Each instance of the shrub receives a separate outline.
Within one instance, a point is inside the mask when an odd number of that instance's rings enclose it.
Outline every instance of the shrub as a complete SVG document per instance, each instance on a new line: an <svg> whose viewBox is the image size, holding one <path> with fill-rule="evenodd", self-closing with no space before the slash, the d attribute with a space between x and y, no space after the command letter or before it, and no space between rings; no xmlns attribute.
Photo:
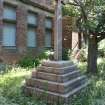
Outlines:
<svg viewBox="0 0 105 105"><path fill-rule="evenodd" d="M53 53L51 51L47 50L41 53L37 56L35 57L29 54L25 56L18 62L19 66L26 68L29 67L27 68L31 68L39 66L39 64L40 64L42 60L47 59L45 60L49 59L49 58Z"/></svg>
<svg viewBox="0 0 105 105"><path fill-rule="evenodd" d="M98 56L100 57L104 57L105 55L105 40L102 40L98 45Z"/></svg>
<svg viewBox="0 0 105 105"><path fill-rule="evenodd" d="M62 54L62 59L65 60L69 60L70 59L70 55L71 53L70 49L63 49Z"/></svg>
<svg viewBox="0 0 105 105"><path fill-rule="evenodd" d="M18 62L19 66L26 68L26 67L31 68L36 67L40 64L40 60L37 58L35 58L30 56L26 56L24 57Z"/></svg>
<svg viewBox="0 0 105 105"><path fill-rule="evenodd" d="M98 49L98 56L100 57L104 57L105 55L105 49Z"/></svg>
<svg viewBox="0 0 105 105"><path fill-rule="evenodd" d="M76 59L81 62L86 62L87 60L87 49L86 48L82 48L82 49L74 51L72 54L72 56Z"/></svg>

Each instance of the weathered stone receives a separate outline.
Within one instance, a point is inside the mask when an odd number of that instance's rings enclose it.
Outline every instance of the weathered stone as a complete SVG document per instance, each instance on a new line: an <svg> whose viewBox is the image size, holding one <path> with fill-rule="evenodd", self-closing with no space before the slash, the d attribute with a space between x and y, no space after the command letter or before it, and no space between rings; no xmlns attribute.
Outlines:
<svg viewBox="0 0 105 105"><path fill-rule="evenodd" d="M56 61L44 61L43 63L42 61L42 66L53 67L57 68L70 66L71 64L72 66L73 62L67 61L58 61L60 62Z"/></svg>
<svg viewBox="0 0 105 105"><path fill-rule="evenodd" d="M65 74L73 71L76 70L76 65L73 65L69 66L60 68L62 67L59 68L51 67L42 66L37 69L38 71L50 73L57 74Z"/></svg>
<svg viewBox="0 0 105 105"><path fill-rule="evenodd" d="M64 103L68 102L71 96L76 93L80 91L80 90L88 85L88 82L86 76L82 75L81 74L77 69L76 71L77 67L75 65L73 70L72 71L72 66L69 66L70 62L66 62L68 63L62 61L58 61L58 63L53 61L51 62L50 60L50 63L47 62L41 63L45 65L43 66L41 66L39 70L35 71L32 72L32 77L26 80L26 83L24 87L24 91L26 95L34 95L51 103L57 103L63 102ZM69 71L67 73L67 68L66 70L67 67ZM63 72L59 72L62 71L62 67L63 68ZM50 68L54 68L52 69L50 71ZM44 72L41 72L41 68L42 70ZM43 69L44 66L44 71ZM70 70L71 68L71 72ZM65 70L66 72L64 72ZM55 104L51 104L53 105ZM55 72L56 71L58 72Z"/></svg>
<svg viewBox="0 0 105 105"><path fill-rule="evenodd" d="M85 82L86 78L85 76L80 76L82 77L79 77L70 81L64 82L65 83L54 82L46 80L39 79L33 78L29 79L26 81L26 85L29 86L41 89L48 91L59 93L66 93L70 91L73 91L71 90L81 85Z"/></svg>
<svg viewBox="0 0 105 105"><path fill-rule="evenodd" d="M72 91L69 92L65 94L56 93L48 91L43 90L38 88L30 87L27 86L27 88L25 85L24 89L24 93L26 93L26 95L31 96L39 97L40 99L48 102L52 105L54 105L54 103L59 103L59 104L60 105L60 103L65 103L66 104L67 102L67 105L70 105L68 104L70 100L70 99L74 94L79 93L81 89L85 88L89 83L90 82L87 82L85 83Z"/></svg>
<svg viewBox="0 0 105 105"><path fill-rule="evenodd" d="M32 78L35 78L47 80L55 82L61 82L59 83L64 82L65 82L69 80L73 79L81 75L82 74L78 71L73 71L69 73L65 74L64 74L59 75L50 73L42 72L37 71L39 72L33 71L32 74Z"/></svg>

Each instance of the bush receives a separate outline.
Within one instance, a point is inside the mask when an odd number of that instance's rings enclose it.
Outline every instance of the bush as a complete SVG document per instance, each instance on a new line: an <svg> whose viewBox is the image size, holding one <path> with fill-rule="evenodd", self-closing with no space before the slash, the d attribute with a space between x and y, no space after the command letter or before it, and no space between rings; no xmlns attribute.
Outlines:
<svg viewBox="0 0 105 105"><path fill-rule="evenodd" d="M24 57L18 62L19 66L26 68L26 67L31 68L36 67L40 64L40 60L37 58L29 56L26 56Z"/></svg>
<svg viewBox="0 0 105 105"><path fill-rule="evenodd" d="M102 40L98 45L98 56L101 57L105 57L105 40Z"/></svg>
<svg viewBox="0 0 105 105"><path fill-rule="evenodd" d="M105 55L105 49L99 49L98 52L98 56L100 57L104 57Z"/></svg>
<svg viewBox="0 0 105 105"><path fill-rule="evenodd" d="M87 49L86 48L82 48L84 49L77 50L73 52L72 56L76 59L81 62L86 62L87 60Z"/></svg>
<svg viewBox="0 0 105 105"><path fill-rule="evenodd" d="M70 49L63 49L62 54L62 59L65 60L69 60L70 59L70 55L71 53Z"/></svg>
<svg viewBox="0 0 105 105"><path fill-rule="evenodd" d="M47 59L45 60L49 59L50 55L51 57L52 52L48 50L43 52L42 53L35 57L29 54L25 56L18 62L19 66L26 68L29 67L27 68L31 68L39 66L39 64L40 64L42 60Z"/></svg>

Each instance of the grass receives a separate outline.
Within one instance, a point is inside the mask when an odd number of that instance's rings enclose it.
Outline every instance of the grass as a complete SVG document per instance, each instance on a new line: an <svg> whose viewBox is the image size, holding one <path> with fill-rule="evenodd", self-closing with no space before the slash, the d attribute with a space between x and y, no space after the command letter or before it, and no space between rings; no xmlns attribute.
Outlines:
<svg viewBox="0 0 105 105"><path fill-rule="evenodd" d="M25 94L22 94L22 90L21 88L24 83L25 78L30 75L31 71L23 70L25 69L15 68L15 70L13 69L9 72L5 74L1 75L0 76L0 105L42 105L42 102L40 102L32 98L33 97L27 97L23 95Z"/></svg>
<svg viewBox="0 0 105 105"><path fill-rule="evenodd" d="M27 97L22 94L21 88L24 83L25 78L29 76L31 74L31 70L27 70L20 68L10 68L12 69L8 72L0 75L0 105L46 105L45 103L36 99L32 97ZM91 79L91 84L78 95L73 97L72 102L70 105L105 105L105 60L101 59L100 59L98 63L98 68L99 72L96 76L92 76ZM79 67L81 70L82 71L86 70L86 63L79 63Z"/></svg>
<svg viewBox="0 0 105 105"><path fill-rule="evenodd" d="M105 105L105 59L101 58L99 59L98 60L98 68L99 72L98 74L94 76L90 76L91 78L91 84L86 88L82 91L81 92L79 95L75 96L74 97L72 100L72 104L70 105ZM79 67L84 73L84 69L85 71L86 69L87 64L85 63L79 63Z"/></svg>

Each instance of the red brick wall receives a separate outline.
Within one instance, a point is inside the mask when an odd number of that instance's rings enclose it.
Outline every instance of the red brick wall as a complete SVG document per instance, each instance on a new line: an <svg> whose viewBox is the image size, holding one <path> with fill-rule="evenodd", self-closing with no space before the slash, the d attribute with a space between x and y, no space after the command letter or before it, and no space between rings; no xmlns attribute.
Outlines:
<svg viewBox="0 0 105 105"><path fill-rule="evenodd" d="M70 48L68 49L72 48L72 17L66 17L68 16L64 17L63 18L62 22L63 34L62 32L63 38L63 47L66 48Z"/></svg>
<svg viewBox="0 0 105 105"><path fill-rule="evenodd" d="M44 27L45 15L44 13L39 13L38 16L38 22L37 35L37 46L41 48L45 47L44 46L44 37L45 31Z"/></svg>
<svg viewBox="0 0 105 105"><path fill-rule="evenodd" d="M26 54L30 52L32 53L30 54L38 55L36 54L40 52L38 51L42 51L44 48L45 43L44 42L45 38L44 34L45 36L45 26L44 28L45 23L45 19L47 16L46 12L42 11L44 12L38 12L38 25L36 29L37 31L37 47L32 49L28 48L27 47L26 42L27 26L27 13L28 9L25 5L21 3L21 5L19 2L19 6L18 4L16 8L17 19L16 26L17 30L16 37L17 41L16 39L16 49L6 49L2 47L1 42L0 45L0 59L1 59L6 63L15 63ZM72 41L72 18L70 17L64 17L63 20L63 47L67 48L71 48L72 43L71 39ZM1 1L3 0L0 0L0 39L2 39L2 33L3 23L2 19L3 15L2 12L3 14L3 6ZM53 27L52 34L52 47L54 44L54 29ZM34 0L36 3L36 1L39 2L39 0ZM43 0L41 1L45 2Z"/></svg>
<svg viewBox="0 0 105 105"><path fill-rule="evenodd" d="M0 61L2 60L3 62L8 63L15 63L21 58L25 55L31 53L32 55L36 55L40 52L38 51L42 51L44 48L44 44L45 46L44 42L45 38L44 40L45 30L44 26L45 24L45 19L47 16L47 15L46 11L42 10L44 12L39 11L41 12L38 12L38 25L36 29L37 33L37 47L35 48L28 48L27 45L26 37L27 31L27 20L28 6L26 6L22 3L18 3L20 4L16 6L16 16L17 14L16 27L17 28L16 31L17 29L16 36L16 49L9 49L2 47L2 38L3 22L3 5L2 0L0 0L0 41L1 39L0 44ZM39 3L39 0L35 0L38 1ZM43 0L41 1L45 2Z"/></svg>
<svg viewBox="0 0 105 105"><path fill-rule="evenodd" d="M26 52L26 46L27 48L26 41L27 35L26 37L27 31L27 11L24 5L18 5L16 13L17 15L17 29L16 36L17 36L16 40L17 38L16 42L17 48L20 54L24 54L22 53Z"/></svg>

